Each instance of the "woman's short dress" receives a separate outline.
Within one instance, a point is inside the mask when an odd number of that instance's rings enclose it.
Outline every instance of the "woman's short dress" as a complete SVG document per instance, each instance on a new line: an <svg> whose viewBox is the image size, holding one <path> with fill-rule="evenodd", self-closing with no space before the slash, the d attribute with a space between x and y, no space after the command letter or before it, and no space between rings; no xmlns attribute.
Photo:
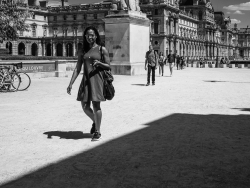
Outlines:
<svg viewBox="0 0 250 188"><path fill-rule="evenodd" d="M160 66L164 66L164 56L160 56L158 61Z"/></svg>
<svg viewBox="0 0 250 188"><path fill-rule="evenodd" d="M90 101L105 101L105 99L103 95L103 89L104 85L102 73L101 68L94 68L92 65L94 60L101 60L100 47L101 46L96 46L95 48L91 48L81 59L83 62L83 72L84 72L82 80L79 89L77 99L77 101L89 102Z"/></svg>

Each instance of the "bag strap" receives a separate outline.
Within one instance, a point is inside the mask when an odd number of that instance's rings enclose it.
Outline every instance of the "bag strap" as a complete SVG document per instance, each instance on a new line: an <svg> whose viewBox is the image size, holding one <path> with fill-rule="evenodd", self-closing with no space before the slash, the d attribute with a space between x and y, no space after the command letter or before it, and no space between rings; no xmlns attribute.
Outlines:
<svg viewBox="0 0 250 188"><path fill-rule="evenodd" d="M102 62L106 61L104 60L104 56L102 46L101 44L100 49L101 59L101 63Z"/></svg>

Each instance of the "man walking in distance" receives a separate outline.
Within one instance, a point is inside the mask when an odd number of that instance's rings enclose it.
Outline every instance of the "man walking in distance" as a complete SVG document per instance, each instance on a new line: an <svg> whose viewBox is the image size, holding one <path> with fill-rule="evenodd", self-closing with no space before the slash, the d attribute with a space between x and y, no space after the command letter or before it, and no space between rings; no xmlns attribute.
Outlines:
<svg viewBox="0 0 250 188"><path fill-rule="evenodd" d="M178 55L177 54L176 61L177 70L181 69L181 65L180 67L181 63L181 57Z"/></svg>
<svg viewBox="0 0 250 188"><path fill-rule="evenodd" d="M169 65L170 71L170 76L172 77L173 72L173 68L175 65L175 59L176 59L174 54L172 54L172 50L170 50L170 53L167 57Z"/></svg>
<svg viewBox="0 0 250 188"><path fill-rule="evenodd" d="M151 70L152 72L152 85L155 85L155 70L157 69L158 63L158 56L157 54L153 49L152 45L149 46L149 51L146 52L145 68L148 72L147 73L147 82L146 86L149 86L150 84L150 80Z"/></svg>

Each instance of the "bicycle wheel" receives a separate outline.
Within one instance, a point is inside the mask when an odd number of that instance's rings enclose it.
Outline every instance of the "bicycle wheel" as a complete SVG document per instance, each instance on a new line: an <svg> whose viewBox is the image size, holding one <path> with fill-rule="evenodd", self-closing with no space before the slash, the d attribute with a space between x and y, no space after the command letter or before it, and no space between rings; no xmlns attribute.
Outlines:
<svg viewBox="0 0 250 188"><path fill-rule="evenodd" d="M20 85L20 80L19 76L15 73L10 75L11 77L10 83L8 89L10 91L17 91Z"/></svg>
<svg viewBox="0 0 250 188"><path fill-rule="evenodd" d="M31 80L28 74L26 73L18 73L18 75L20 79L20 85L18 89L19 91L23 91L27 89L30 85L31 84Z"/></svg>

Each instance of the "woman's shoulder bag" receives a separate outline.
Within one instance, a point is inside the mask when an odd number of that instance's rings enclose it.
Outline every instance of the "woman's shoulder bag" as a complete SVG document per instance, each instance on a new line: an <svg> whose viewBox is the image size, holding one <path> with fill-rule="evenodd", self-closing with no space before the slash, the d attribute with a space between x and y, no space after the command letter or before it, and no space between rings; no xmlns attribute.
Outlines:
<svg viewBox="0 0 250 188"><path fill-rule="evenodd" d="M114 80L114 78L111 72L111 68L110 70L104 70L104 69L101 71L103 76L104 84L103 94L105 99L108 100L112 100L115 94L115 90L113 85L112 83ZM101 58L101 62L105 63L104 56L102 50L102 45L100 48Z"/></svg>

